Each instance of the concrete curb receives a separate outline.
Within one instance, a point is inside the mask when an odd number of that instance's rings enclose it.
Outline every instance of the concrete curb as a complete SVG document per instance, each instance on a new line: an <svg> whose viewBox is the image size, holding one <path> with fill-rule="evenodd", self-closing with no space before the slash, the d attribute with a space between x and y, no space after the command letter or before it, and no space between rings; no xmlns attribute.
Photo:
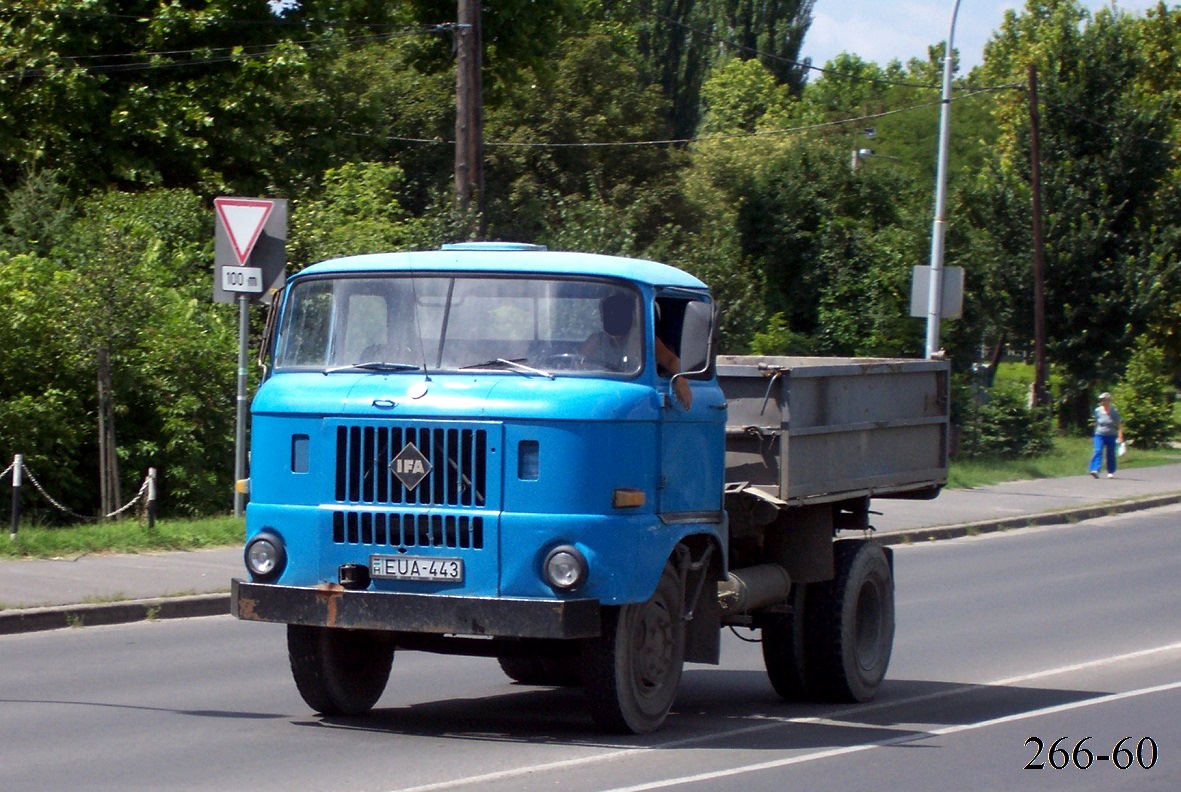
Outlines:
<svg viewBox="0 0 1181 792"><path fill-rule="evenodd" d="M956 538L1030 527L1069 524L1091 519L1172 505L1181 503L1181 492L1135 500L1111 502L1066 510L965 523L905 530L879 534L875 537L884 544L894 545Z"/></svg>
<svg viewBox="0 0 1181 792"><path fill-rule="evenodd" d="M230 614L230 595L226 593L131 600L108 603L52 606L0 611L0 635L49 630L72 627L118 624L147 620L225 615ZM878 533L877 540L888 545L906 544L955 538L1029 527L1068 524L1101 517L1173 505L1181 503L1181 492L1135 500L1112 502L1067 510L958 524Z"/></svg>
<svg viewBox="0 0 1181 792"><path fill-rule="evenodd" d="M106 603L50 606L0 611L0 634L10 634L76 627L117 624L156 619L186 618L230 614L230 595L226 593L132 600Z"/></svg>

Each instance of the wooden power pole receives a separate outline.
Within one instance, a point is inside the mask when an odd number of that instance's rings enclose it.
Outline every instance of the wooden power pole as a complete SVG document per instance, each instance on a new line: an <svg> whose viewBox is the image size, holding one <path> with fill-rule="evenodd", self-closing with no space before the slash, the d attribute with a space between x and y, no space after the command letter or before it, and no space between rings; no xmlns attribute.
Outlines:
<svg viewBox="0 0 1181 792"><path fill-rule="evenodd" d="M1029 104L1031 131L1031 177L1032 211L1034 301L1034 358L1035 366L1032 398L1033 404L1041 406L1048 401L1045 343L1044 266L1044 237L1042 224L1039 109L1036 67L1031 63L1028 68L1029 82Z"/></svg>
<svg viewBox="0 0 1181 792"><path fill-rule="evenodd" d="M458 0L456 41L457 69L455 176L456 206L462 212L476 211L478 217L477 235L482 235L484 211L483 142L481 4L480 0Z"/></svg>
<svg viewBox="0 0 1181 792"><path fill-rule="evenodd" d="M97 371L100 487L100 508L103 516L117 512L121 508L119 485L119 477L114 418L113 394L109 348L105 345L100 345L97 351Z"/></svg>

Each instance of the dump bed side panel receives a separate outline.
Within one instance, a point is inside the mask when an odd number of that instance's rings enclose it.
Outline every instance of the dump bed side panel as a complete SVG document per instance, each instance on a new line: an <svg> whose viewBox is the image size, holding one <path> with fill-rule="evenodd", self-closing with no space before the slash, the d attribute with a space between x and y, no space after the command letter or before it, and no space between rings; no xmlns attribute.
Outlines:
<svg viewBox="0 0 1181 792"><path fill-rule="evenodd" d="M830 501L865 495L931 495L946 483L949 418L949 365L946 361L752 356L719 356L718 377L728 402L726 482L745 482L779 498L794 503Z"/></svg>

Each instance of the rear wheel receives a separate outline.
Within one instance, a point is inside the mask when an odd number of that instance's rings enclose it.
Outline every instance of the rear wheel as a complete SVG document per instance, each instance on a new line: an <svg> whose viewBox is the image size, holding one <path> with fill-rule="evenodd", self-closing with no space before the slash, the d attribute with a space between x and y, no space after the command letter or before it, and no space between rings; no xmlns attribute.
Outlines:
<svg viewBox="0 0 1181 792"><path fill-rule="evenodd" d="M804 616L804 674L808 695L822 700L838 702L866 702L874 697L885 675L891 654L895 625L893 576L888 551L878 544L862 540L842 540L834 544L835 577L832 581L808 585Z"/></svg>
<svg viewBox="0 0 1181 792"><path fill-rule="evenodd" d="M394 648L390 635L376 631L351 630L288 624L288 648L292 673L300 694L309 707L323 715L360 715L370 710L383 693L391 670Z"/></svg>
<svg viewBox="0 0 1181 792"><path fill-rule="evenodd" d="M580 664L582 679L591 713L597 723L605 729L627 733L645 733L653 731L664 722L674 702L684 662L685 634L682 617L683 593L679 577L671 564L666 566L655 592L646 602L606 610L603 615L603 635L586 643Z"/></svg>

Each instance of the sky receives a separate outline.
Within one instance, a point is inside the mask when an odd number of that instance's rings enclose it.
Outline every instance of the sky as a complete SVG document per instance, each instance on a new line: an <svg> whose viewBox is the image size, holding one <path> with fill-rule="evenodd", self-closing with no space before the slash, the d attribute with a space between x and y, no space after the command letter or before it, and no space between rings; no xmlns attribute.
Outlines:
<svg viewBox="0 0 1181 792"><path fill-rule="evenodd" d="M813 20L802 47L800 56L812 58L813 65L820 66L842 51L854 53L863 59L883 65L895 58L906 63L911 58L926 59L928 47L946 40L949 31L955 0L814 0ZM1024 0L961 0L957 17L953 46L960 51L960 75L982 62L983 47L1000 26L1005 10L1024 8ZM1118 7L1128 12L1139 13L1157 4L1157 0L1119 0ZM1092 12L1110 4L1101 0L1082 0Z"/></svg>

